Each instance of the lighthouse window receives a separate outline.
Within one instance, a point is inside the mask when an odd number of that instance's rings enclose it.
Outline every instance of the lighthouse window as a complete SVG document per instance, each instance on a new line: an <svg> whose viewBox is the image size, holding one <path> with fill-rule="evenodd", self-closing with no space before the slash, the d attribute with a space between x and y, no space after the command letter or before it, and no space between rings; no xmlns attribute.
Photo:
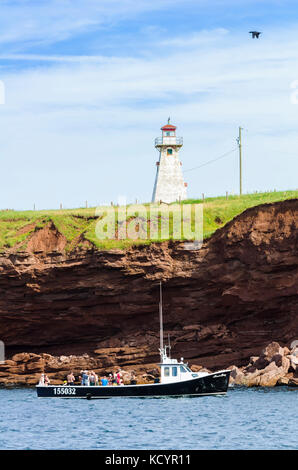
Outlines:
<svg viewBox="0 0 298 470"><path fill-rule="evenodd" d="M169 377L170 373L170 368L169 367L165 367L164 370L164 375L165 377Z"/></svg>
<svg viewBox="0 0 298 470"><path fill-rule="evenodd" d="M172 155L173 151L170 147L168 150L167 148L167 153L168 155Z"/></svg>
<svg viewBox="0 0 298 470"><path fill-rule="evenodd" d="M172 376L176 377L177 375L177 371L178 373L177 368L178 367L172 367Z"/></svg>

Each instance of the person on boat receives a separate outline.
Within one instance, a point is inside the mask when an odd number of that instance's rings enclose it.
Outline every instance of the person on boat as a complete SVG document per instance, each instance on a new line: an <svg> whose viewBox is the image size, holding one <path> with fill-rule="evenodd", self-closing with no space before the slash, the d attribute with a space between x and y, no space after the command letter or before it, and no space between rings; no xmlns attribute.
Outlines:
<svg viewBox="0 0 298 470"><path fill-rule="evenodd" d="M95 386L96 382L96 379L95 374L92 370L91 373L89 375L89 380L90 386Z"/></svg>
<svg viewBox="0 0 298 470"><path fill-rule="evenodd" d="M122 384L120 383L122 379L121 369L118 369L116 377L117 386L118 385Z"/></svg>
<svg viewBox="0 0 298 470"><path fill-rule="evenodd" d="M89 377L88 372L89 371L85 370L83 371L82 372L82 380L81 382L83 386L89 386Z"/></svg>
<svg viewBox="0 0 298 470"><path fill-rule="evenodd" d="M105 375L102 379L101 377L101 385L103 386L107 386L108 385L108 381Z"/></svg>
<svg viewBox="0 0 298 470"><path fill-rule="evenodd" d="M85 373L85 384L86 386L90 386L90 375L88 370L86 370Z"/></svg>
<svg viewBox="0 0 298 470"><path fill-rule="evenodd" d="M37 385L41 386L44 386L45 384L45 375L46 374L42 373L40 378L39 380L39 384Z"/></svg>
<svg viewBox="0 0 298 470"><path fill-rule="evenodd" d="M45 375L44 378L44 385L47 386L50 384L50 381L47 375Z"/></svg>
<svg viewBox="0 0 298 470"><path fill-rule="evenodd" d="M98 375L94 372L95 381L95 385L98 386L99 384L99 380Z"/></svg>
<svg viewBox="0 0 298 470"><path fill-rule="evenodd" d="M130 382L131 385L135 385L137 384L136 377L134 371L131 371L131 375Z"/></svg>
<svg viewBox="0 0 298 470"><path fill-rule="evenodd" d="M67 385L72 386L74 386L75 382L75 377L73 373L74 372L69 372L71 373L67 375Z"/></svg>
<svg viewBox="0 0 298 470"><path fill-rule="evenodd" d="M113 385L113 379L114 381L113 376L113 374L110 373L108 377L108 385L111 386Z"/></svg>

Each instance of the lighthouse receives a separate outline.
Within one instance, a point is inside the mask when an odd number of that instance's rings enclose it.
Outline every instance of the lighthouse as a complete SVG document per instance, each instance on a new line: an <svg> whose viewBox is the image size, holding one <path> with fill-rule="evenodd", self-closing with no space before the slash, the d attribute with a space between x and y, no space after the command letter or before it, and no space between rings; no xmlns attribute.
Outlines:
<svg viewBox="0 0 298 470"><path fill-rule="evenodd" d="M170 124L170 117L167 124L161 128L162 136L155 139L155 147L159 152L159 161L156 163L157 167L155 182L153 191L152 202L161 202L170 203L186 199L187 195L187 183L184 182L182 171L182 164L179 158L179 152L183 144L183 137L176 137L176 126Z"/></svg>

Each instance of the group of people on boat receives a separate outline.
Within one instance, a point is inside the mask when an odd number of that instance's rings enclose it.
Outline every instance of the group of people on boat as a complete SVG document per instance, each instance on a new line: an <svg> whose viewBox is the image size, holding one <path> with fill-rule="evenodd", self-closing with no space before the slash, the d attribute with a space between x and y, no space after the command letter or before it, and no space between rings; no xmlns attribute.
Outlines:
<svg viewBox="0 0 298 470"><path fill-rule="evenodd" d="M80 373L79 380L82 386L97 386L102 385L100 386L124 385L121 371L120 368L117 372L111 373L107 376L105 375L99 379L98 375L94 371L82 370ZM72 372L67 376L66 385L75 385L75 378Z"/></svg>
<svg viewBox="0 0 298 470"><path fill-rule="evenodd" d="M78 384L75 382L78 382L83 386L120 386L124 385L121 369L118 369L117 372L110 373L100 378L98 376L94 371L81 370L77 381L76 378L72 371L67 375L66 379L63 384L63 386L73 386ZM50 381L46 374L42 373L39 381L39 385L44 386L48 386L50 383ZM134 372L131 372L130 384L136 384L136 378Z"/></svg>

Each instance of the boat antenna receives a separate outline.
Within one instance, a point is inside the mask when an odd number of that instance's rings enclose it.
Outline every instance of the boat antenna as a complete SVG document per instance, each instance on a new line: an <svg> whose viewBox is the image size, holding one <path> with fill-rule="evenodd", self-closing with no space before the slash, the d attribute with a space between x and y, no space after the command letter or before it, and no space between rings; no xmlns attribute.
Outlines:
<svg viewBox="0 0 298 470"><path fill-rule="evenodd" d="M160 297L159 308L160 326L160 348L161 362L163 362L164 349L163 342L163 321L162 302L162 283L160 280Z"/></svg>
<svg viewBox="0 0 298 470"><path fill-rule="evenodd" d="M169 354L169 358L171 358L171 349L170 338L170 334L168 334L168 346Z"/></svg>

